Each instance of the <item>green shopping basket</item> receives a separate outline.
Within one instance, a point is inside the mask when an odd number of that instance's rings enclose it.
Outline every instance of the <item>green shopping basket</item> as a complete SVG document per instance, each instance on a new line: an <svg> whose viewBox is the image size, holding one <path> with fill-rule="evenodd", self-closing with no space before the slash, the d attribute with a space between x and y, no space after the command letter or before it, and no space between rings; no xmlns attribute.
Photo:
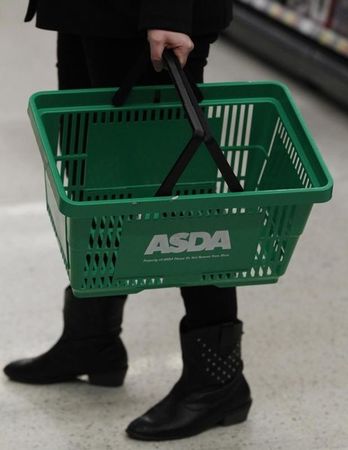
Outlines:
<svg viewBox="0 0 348 450"><path fill-rule="evenodd" d="M285 271L314 203L327 201L331 198L333 182L312 138L286 87L273 82L208 83L200 85L203 97L199 107L181 69L167 52L165 58L176 86L133 87L125 104L118 106L112 104L114 89L98 89L40 92L30 98L29 113L44 164L47 207L59 244L74 294L80 297L113 295L174 286L214 285L222 287L276 282Z"/></svg>

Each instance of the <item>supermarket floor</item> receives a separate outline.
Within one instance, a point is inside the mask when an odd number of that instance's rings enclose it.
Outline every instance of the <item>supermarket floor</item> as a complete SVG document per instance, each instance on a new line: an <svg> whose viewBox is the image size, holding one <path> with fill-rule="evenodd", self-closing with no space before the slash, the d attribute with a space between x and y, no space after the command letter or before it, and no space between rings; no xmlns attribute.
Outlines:
<svg viewBox="0 0 348 450"><path fill-rule="evenodd" d="M129 440L123 432L129 421L165 395L179 375L180 363L177 325L184 312L178 289L147 291L130 297L126 309L123 335L130 354L130 370L124 386L118 389L100 388L83 383L60 384L48 386L29 386L13 383L0 374L0 450L88 450L156 448L160 449L321 450L348 450L348 262L348 201L348 114L306 86L287 77L228 43L221 42L213 47L206 79L212 81L266 79L280 80L288 84L318 144L335 180L335 195L330 203L315 206L285 277L276 285L239 288L239 311L245 326L243 346L246 375L252 387L254 403L248 422L234 427L218 428L184 441L165 443L142 443ZM15 358L36 355L55 341L61 330L62 289L68 282L45 210L41 162L26 114L27 97L34 91L55 88L54 34L37 30L21 23L25 1L14 4L8 0L0 19L1 77L0 139L1 165L0 190L0 274L1 279L0 314L0 366Z"/></svg>

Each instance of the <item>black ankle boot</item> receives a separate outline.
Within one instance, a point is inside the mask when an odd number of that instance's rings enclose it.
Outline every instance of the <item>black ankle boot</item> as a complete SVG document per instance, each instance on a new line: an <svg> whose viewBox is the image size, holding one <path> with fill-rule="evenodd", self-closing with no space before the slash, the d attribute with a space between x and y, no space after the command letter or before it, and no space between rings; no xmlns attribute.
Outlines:
<svg viewBox="0 0 348 450"><path fill-rule="evenodd" d="M168 395L160 402L143 415L132 422L128 427L126 431L131 438L142 440L163 440L178 439L192 436L217 425L231 425L246 421L251 404L250 389L242 373L243 368L240 345L242 332L242 322L227 323L189 331L185 331L185 318L181 323L180 330L183 361L183 372L181 377Z"/></svg>
<svg viewBox="0 0 348 450"><path fill-rule="evenodd" d="M64 322L63 334L57 343L47 352L37 357L15 361L5 367L4 372L12 380L25 383L44 384L74 380L77 376L88 375L89 383L106 386L118 386L122 384L128 367L126 350L119 336L121 332L122 315L126 296L78 299L74 296L70 287L65 290L64 308L63 312Z"/></svg>

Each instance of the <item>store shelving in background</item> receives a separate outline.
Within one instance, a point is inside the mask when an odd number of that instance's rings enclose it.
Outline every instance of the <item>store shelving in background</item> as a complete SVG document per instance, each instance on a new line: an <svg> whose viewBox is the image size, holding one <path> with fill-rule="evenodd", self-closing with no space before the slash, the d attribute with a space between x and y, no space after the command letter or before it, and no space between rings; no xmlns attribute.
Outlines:
<svg viewBox="0 0 348 450"><path fill-rule="evenodd" d="M329 95L343 106L348 107L348 0L285 0L281 1L267 0L235 0L235 18L226 33L235 41L264 58L282 67L292 74L300 77L309 82Z"/></svg>

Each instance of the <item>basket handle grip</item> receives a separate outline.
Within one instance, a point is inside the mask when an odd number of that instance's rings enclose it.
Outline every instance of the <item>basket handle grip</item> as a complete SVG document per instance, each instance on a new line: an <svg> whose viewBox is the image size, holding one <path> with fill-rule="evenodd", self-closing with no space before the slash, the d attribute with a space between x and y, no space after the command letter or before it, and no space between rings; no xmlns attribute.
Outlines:
<svg viewBox="0 0 348 450"><path fill-rule="evenodd" d="M174 187L185 169L201 144L205 144L221 174L230 190L234 192L241 192L243 189L227 161L220 147L209 129L208 122L203 112L198 103L196 95L175 54L172 50L165 49L163 53L163 59L175 86L184 108L193 131L191 138L155 194L157 196L170 196ZM124 103L132 87L136 82L139 76L139 72L144 65L150 63L148 52L144 52L139 59L128 77L126 85L118 90L113 99L113 105L118 106Z"/></svg>
<svg viewBox="0 0 348 450"><path fill-rule="evenodd" d="M193 134L191 139L181 154L159 189L155 195L170 195L171 192L177 181L188 164L198 147L204 142L213 159L230 190L234 192L241 192L243 189L220 148L209 128L208 122L203 112L198 103L194 92L175 54L172 50L165 49L163 53L163 58L178 93L193 129Z"/></svg>

